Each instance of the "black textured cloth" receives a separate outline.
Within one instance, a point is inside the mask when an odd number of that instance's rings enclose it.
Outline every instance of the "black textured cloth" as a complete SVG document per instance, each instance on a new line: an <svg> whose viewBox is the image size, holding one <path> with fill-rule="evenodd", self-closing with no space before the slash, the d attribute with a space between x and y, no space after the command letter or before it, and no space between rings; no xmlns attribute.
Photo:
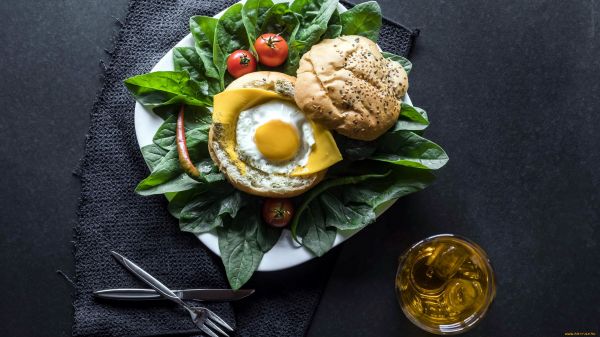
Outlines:
<svg viewBox="0 0 600 337"><path fill-rule="evenodd" d="M188 33L188 18L194 15L213 15L236 1L165 0L131 0L126 18L118 35L105 73L104 84L91 113L91 122L80 170L82 188L78 223L75 230L76 293L74 297L73 336L143 336L176 334L183 335L199 335L198 331L184 311L165 302L137 303L111 302L94 299L91 292L104 288L144 286L113 260L108 251L116 250L138 263L173 289L198 287L211 288L228 288L227 282L221 261L191 234L180 232L176 220L167 213L167 201L162 196L140 197L133 192L136 184L149 173L139 150L134 131L134 101L123 86L123 80L131 76L148 72L163 55ZM301 336L305 334L336 255L334 251L324 257L284 271L264 273L257 273L245 287L256 288L256 293L248 298L232 304L224 303L207 305L237 328L237 336ZM385 50L404 55L408 54L414 34L402 26L386 21L383 28L380 44Z"/></svg>

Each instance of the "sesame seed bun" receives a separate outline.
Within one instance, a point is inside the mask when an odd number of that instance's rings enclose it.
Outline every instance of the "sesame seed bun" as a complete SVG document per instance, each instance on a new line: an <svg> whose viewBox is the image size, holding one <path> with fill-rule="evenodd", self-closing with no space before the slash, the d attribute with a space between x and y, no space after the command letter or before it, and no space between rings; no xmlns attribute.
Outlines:
<svg viewBox="0 0 600 337"><path fill-rule="evenodd" d="M374 42L361 36L343 36L335 39L326 39L312 47L301 59L297 74L295 100L298 106L313 120L350 138L361 140L375 140L397 122L401 106L401 98L405 95L408 88L408 75L398 63L385 59Z"/></svg>

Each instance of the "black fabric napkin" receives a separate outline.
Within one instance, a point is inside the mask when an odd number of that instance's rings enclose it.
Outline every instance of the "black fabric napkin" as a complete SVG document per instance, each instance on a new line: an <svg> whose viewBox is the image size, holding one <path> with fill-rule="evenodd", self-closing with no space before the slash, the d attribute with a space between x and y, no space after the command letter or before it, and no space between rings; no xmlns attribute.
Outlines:
<svg viewBox="0 0 600 337"><path fill-rule="evenodd" d="M168 214L166 200L163 196L141 197L133 192L136 184L149 173L139 150L134 130L134 101L123 86L123 80L131 76L148 72L163 55L188 33L188 18L194 15L214 15L236 1L162 0L131 0L125 21L118 35L105 73L104 84L91 113L91 122L80 171L82 188L78 223L75 228L75 283L73 336L144 336L173 334L198 335L198 331L184 311L164 302L111 302L94 299L92 291L106 288L144 286L113 260L108 251L115 250L132 259L173 289L200 287L209 288L228 288L227 282L221 261L191 234L180 232L176 220ZM230 304L224 303L207 305L237 328L237 336L304 336L335 258L335 253L330 253L323 258L313 260L300 266L279 272L257 273L245 288L256 288L256 293L245 300ZM386 20L382 29L380 44L384 50L403 55L408 53L415 33L401 26Z"/></svg>

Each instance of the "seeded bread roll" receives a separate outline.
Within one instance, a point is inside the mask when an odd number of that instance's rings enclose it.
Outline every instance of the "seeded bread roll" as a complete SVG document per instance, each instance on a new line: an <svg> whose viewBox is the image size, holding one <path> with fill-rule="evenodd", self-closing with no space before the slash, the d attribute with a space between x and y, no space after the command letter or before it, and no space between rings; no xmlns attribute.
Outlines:
<svg viewBox="0 0 600 337"><path fill-rule="evenodd" d="M298 106L313 120L350 138L361 140L373 140L385 133L397 120L400 112L401 100L408 88L408 75L398 63L385 59L374 42L361 36L343 36L335 39L327 39L312 47L301 59L297 74L295 99Z"/></svg>
<svg viewBox="0 0 600 337"><path fill-rule="evenodd" d="M243 174L236 164L227 154L221 141L221 125L213 124L209 131L209 140L208 147L210 156L230 183L236 188L244 192L255 195L265 197L288 198L302 194L316 185L324 178L327 170L304 176L290 176L279 174L267 173L246 164L246 170ZM245 88L258 88L273 91L285 96L293 97L295 77L275 72L255 72L243 76L232 82L225 90Z"/></svg>

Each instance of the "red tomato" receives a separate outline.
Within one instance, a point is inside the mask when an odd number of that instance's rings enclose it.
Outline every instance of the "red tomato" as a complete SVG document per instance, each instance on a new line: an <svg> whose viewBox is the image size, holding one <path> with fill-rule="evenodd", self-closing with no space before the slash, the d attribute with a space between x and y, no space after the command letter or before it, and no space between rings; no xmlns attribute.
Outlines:
<svg viewBox="0 0 600 337"><path fill-rule="evenodd" d="M288 55L288 45L284 38L282 38L279 34L268 33L260 35L255 42L254 47L258 55L259 62L267 66L274 67L278 66L284 63Z"/></svg>
<svg viewBox="0 0 600 337"><path fill-rule="evenodd" d="M227 70L233 77L237 78L246 74L252 72L256 70L256 61L252 53L246 50L236 50L228 56L227 61Z"/></svg>
<svg viewBox="0 0 600 337"><path fill-rule="evenodd" d="M276 227L283 227L287 225L290 221L293 215L294 211L294 207L290 199L269 198L264 201L262 212L263 218L269 225Z"/></svg>

